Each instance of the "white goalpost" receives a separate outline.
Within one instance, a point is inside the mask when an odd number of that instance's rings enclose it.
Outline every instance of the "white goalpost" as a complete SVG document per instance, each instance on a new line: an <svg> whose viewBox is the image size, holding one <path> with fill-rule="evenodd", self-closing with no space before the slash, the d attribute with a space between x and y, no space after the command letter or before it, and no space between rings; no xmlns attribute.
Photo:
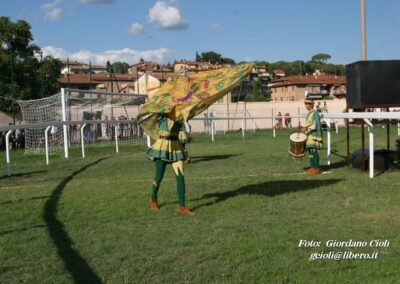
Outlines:
<svg viewBox="0 0 400 284"><path fill-rule="evenodd" d="M23 120L27 124L41 123L61 121L63 117L62 112L62 104L61 95L55 95L42 99L22 101L22 100L17 101L20 106ZM35 154L44 153L45 145L45 127L34 128L26 129L24 134L25 138L25 153L30 154ZM52 153L59 153L63 144L63 132L62 128L56 126L52 126L49 147L49 151Z"/></svg>
<svg viewBox="0 0 400 284"><path fill-rule="evenodd" d="M116 136L120 143L142 144L146 143L143 132L138 125L135 119L139 110L139 106L145 102L147 96L138 94L128 94L99 92L88 90L66 89L61 89L61 93L43 99L24 101L18 101L21 108L23 120L26 124L45 123L51 124L51 122L77 122L69 125L58 126L54 125L49 129L49 133L48 149L50 153L60 153L63 151L66 158L68 157L68 147L72 145L77 145L83 143L113 143ZM46 127L39 127L32 129L27 129L25 135L26 146L25 153L30 154L45 153L45 133Z"/></svg>

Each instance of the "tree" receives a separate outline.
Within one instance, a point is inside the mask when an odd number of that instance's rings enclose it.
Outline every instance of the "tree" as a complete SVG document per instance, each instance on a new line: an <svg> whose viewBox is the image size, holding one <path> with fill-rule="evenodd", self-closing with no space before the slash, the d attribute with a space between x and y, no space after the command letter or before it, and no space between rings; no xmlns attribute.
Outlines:
<svg viewBox="0 0 400 284"><path fill-rule="evenodd" d="M108 73L112 73L113 70L111 65L110 61L107 61L106 64L106 69Z"/></svg>
<svg viewBox="0 0 400 284"><path fill-rule="evenodd" d="M223 58L220 54L213 51L210 51L206 52L202 52L199 56L197 52L196 55L196 61L200 61L209 62L213 64L235 64L235 62L233 59L227 58Z"/></svg>
<svg viewBox="0 0 400 284"><path fill-rule="evenodd" d="M19 20L14 23L7 17L0 17L0 109L15 114L18 110L18 106L15 101L19 99L35 99L52 95L58 91L59 87L57 79L60 75L62 64L59 60L50 57L46 57L43 61L39 62L38 57L41 51L39 47L33 44L33 38L30 31L31 27L25 20Z"/></svg>
<svg viewBox="0 0 400 284"><path fill-rule="evenodd" d="M222 59L221 55L217 53L212 51L207 51L209 52L202 52L200 56L199 57L200 61L203 61L213 63L211 64L221 63L221 59Z"/></svg>
<svg viewBox="0 0 400 284"><path fill-rule="evenodd" d="M111 65L111 68L112 66L114 72L117 73L127 73L129 68L129 64L128 64L124 62L116 62Z"/></svg>
<svg viewBox="0 0 400 284"><path fill-rule="evenodd" d="M43 86L44 90L43 91L43 95L44 97L52 95L60 91L60 85L58 81L63 64L61 61L50 56L46 56L43 60L40 72L41 72L41 80L44 79Z"/></svg>
<svg viewBox="0 0 400 284"><path fill-rule="evenodd" d="M312 57L312 61L318 62L322 64L326 64L329 58L330 60L331 58L331 56L329 54L319 53L313 56Z"/></svg>
<svg viewBox="0 0 400 284"><path fill-rule="evenodd" d="M223 57L225 58L222 58L221 63L224 64L235 64L235 61L233 59L227 58Z"/></svg>

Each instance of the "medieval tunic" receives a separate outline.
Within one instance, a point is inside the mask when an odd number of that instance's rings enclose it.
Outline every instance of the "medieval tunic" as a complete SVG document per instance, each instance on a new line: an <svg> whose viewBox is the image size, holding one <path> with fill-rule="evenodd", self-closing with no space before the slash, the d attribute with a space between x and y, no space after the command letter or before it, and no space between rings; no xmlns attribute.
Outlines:
<svg viewBox="0 0 400 284"><path fill-rule="evenodd" d="M154 160L159 159L171 163L181 160L185 160L188 156L187 152L179 139L179 133L182 128L183 123L176 122L165 116L159 118L159 137L147 152L148 159Z"/></svg>
<svg viewBox="0 0 400 284"><path fill-rule="evenodd" d="M315 110L311 110L308 114L306 118L305 126L308 129L307 134L306 148L309 149L313 148L316 149L321 149L322 145L322 130L319 113Z"/></svg>

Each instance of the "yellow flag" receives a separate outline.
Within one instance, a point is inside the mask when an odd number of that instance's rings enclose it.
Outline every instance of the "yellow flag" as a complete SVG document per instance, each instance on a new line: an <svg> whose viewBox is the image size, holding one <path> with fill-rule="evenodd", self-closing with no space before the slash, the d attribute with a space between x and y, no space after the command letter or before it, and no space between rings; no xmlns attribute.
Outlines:
<svg viewBox="0 0 400 284"><path fill-rule="evenodd" d="M162 115L166 115L171 119L178 122L188 121L202 112L238 85L252 70L254 64L243 64L230 67L197 73L190 75L173 78L169 78L153 97L142 106L137 117L138 122L145 132L154 139L158 139L158 118Z"/></svg>

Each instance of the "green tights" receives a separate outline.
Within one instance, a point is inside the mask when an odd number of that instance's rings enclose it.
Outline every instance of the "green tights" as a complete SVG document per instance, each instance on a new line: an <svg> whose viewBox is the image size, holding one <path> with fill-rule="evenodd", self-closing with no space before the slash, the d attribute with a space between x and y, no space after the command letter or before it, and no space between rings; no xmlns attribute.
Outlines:
<svg viewBox="0 0 400 284"><path fill-rule="evenodd" d="M159 159L158 158L155 162L156 166L156 173L152 186L152 198L155 202L156 201L160 185L164 175L166 167L169 163ZM185 185L184 176L182 172L178 169L177 170L178 174L175 173L177 185L177 189L179 205L181 206L185 206Z"/></svg>
<svg viewBox="0 0 400 284"><path fill-rule="evenodd" d="M319 155L317 149L313 148L309 148L308 151L310 163L311 168L319 168Z"/></svg>

